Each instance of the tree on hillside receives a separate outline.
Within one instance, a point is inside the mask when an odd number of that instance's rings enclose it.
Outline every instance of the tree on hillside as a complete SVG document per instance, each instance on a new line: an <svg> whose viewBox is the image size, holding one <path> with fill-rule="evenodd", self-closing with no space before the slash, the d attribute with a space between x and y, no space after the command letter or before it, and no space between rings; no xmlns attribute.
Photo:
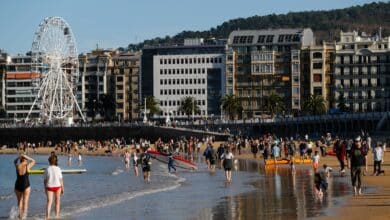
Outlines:
<svg viewBox="0 0 390 220"><path fill-rule="evenodd" d="M204 31L183 31L172 37L158 38L147 40L139 44L133 44L129 45L129 49L142 49L144 45L154 45L170 43L174 43L178 44L183 43L185 38L209 38L214 37L218 39L226 39L232 31L240 29L256 29L285 28L296 28L307 27L313 29L316 39L320 42L324 40L336 40L340 30L346 31L359 30L374 34L378 32L379 26L383 27L383 36L390 35L390 6L390 2L375 2L373 3L341 9L325 11L316 11L294 12L279 15L273 14L262 16L254 16L246 18L239 18L230 20L208 30Z"/></svg>

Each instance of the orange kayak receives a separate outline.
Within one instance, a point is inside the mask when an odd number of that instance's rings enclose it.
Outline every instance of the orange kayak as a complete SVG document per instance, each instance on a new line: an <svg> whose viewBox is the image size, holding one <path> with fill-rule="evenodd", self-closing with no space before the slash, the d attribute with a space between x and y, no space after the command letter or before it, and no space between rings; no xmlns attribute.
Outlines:
<svg viewBox="0 0 390 220"><path fill-rule="evenodd" d="M288 159L284 159L276 160L276 162L275 164L275 160L271 159L267 159L266 161L265 159L265 165L269 165L282 164L289 164L290 162L290 160ZM312 160L310 159L304 159L303 161L300 159L294 159L295 164L308 164L312 163Z"/></svg>

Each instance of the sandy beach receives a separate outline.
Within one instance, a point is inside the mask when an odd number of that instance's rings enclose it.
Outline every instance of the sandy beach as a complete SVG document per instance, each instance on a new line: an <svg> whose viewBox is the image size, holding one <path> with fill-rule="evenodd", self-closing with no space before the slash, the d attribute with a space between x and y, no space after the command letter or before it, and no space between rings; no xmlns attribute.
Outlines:
<svg viewBox="0 0 390 220"><path fill-rule="evenodd" d="M390 213L390 166L390 152L386 152L384 161L382 164L382 168L385 172L386 175L376 176L372 176L373 168L372 155L370 151L368 159L369 163L367 175L363 177L363 183L364 187L374 187L374 191L366 193L363 190L363 195L354 197L351 191L351 195L346 198L346 203L334 210L334 214L330 212L331 216L320 217L323 219L333 219L336 217L343 219L389 219ZM328 156L326 157L321 157L320 164L321 165L325 163L334 169L333 175L338 175L339 164L335 156ZM102 156L107 155L105 147L92 152L85 149L79 150L83 155ZM241 155L238 155L237 158L254 160L253 155L249 151L249 149L244 149ZM17 154L18 152L15 148L9 149L10 148L0 149L0 154ZM36 149L36 154L48 154L54 149L45 147ZM118 155L122 154L126 148L113 151L112 153ZM262 162L262 158L258 158L256 159L260 163ZM346 178L350 178L348 169ZM214 146L219 146L219 143L215 143ZM61 154L60 150L56 150L57 153ZM201 149L203 153L204 145ZM299 164L296 168L299 169Z"/></svg>

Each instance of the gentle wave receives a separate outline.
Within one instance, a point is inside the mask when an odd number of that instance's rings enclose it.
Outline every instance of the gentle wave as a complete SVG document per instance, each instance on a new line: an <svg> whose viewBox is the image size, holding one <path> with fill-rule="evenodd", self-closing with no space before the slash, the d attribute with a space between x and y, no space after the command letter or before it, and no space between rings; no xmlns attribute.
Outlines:
<svg viewBox="0 0 390 220"><path fill-rule="evenodd" d="M75 204L75 203L71 206L62 208L61 213L61 218L66 217L71 217L81 213L89 211L95 209L117 204L134 199L135 198L151 194L172 190L178 188L181 184L181 183L185 181L185 178L178 177L172 174L166 173L161 173L155 172L154 175L164 174L178 179L174 180L174 185L171 185L164 188L149 189L135 192L128 192L117 194L110 196L103 197L92 199L87 200L89 201L80 201L80 203ZM43 215L38 215L31 217L34 219L41 219Z"/></svg>
<svg viewBox="0 0 390 220"><path fill-rule="evenodd" d="M7 195L0 195L0 200L7 200L13 198L14 194L11 194Z"/></svg>

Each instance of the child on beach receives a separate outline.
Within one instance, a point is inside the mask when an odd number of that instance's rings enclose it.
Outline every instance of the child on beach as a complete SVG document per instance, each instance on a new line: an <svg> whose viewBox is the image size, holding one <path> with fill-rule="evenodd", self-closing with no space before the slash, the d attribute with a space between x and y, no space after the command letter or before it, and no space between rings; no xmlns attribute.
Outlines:
<svg viewBox="0 0 390 220"><path fill-rule="evenodd" d="M171 173L171 169L173 169L176 173L176 169L174 165L174 160L173 155L171 152L168 158L168 169L169 173Z"/></svg>
<svg viewBox="0 0 390 220"><path fill-rule="evenodd" d="M129 169L130 165L130 156L131 156L128 150L126 150L124 156L124 161L126 170L127 169Z"/></svg>
<svg viewBox="0 0 390 220"><path fill-rule="evenodd" d="M315 151L315 153L313 157L312 157L314 172L316 173L318 169L319 163L320 158L319 153L318 151Z"/></svg>
<svg viewBox="0 0 390 220"><path fill-rule="evenodd" d="M379 176L382 172L384 175L384 170L381 170L381 165L383 158L383 154L384 152L382 147L381 144L377 144L375 148L373 150L374 168L373 176L374 175Z"/></svg>

